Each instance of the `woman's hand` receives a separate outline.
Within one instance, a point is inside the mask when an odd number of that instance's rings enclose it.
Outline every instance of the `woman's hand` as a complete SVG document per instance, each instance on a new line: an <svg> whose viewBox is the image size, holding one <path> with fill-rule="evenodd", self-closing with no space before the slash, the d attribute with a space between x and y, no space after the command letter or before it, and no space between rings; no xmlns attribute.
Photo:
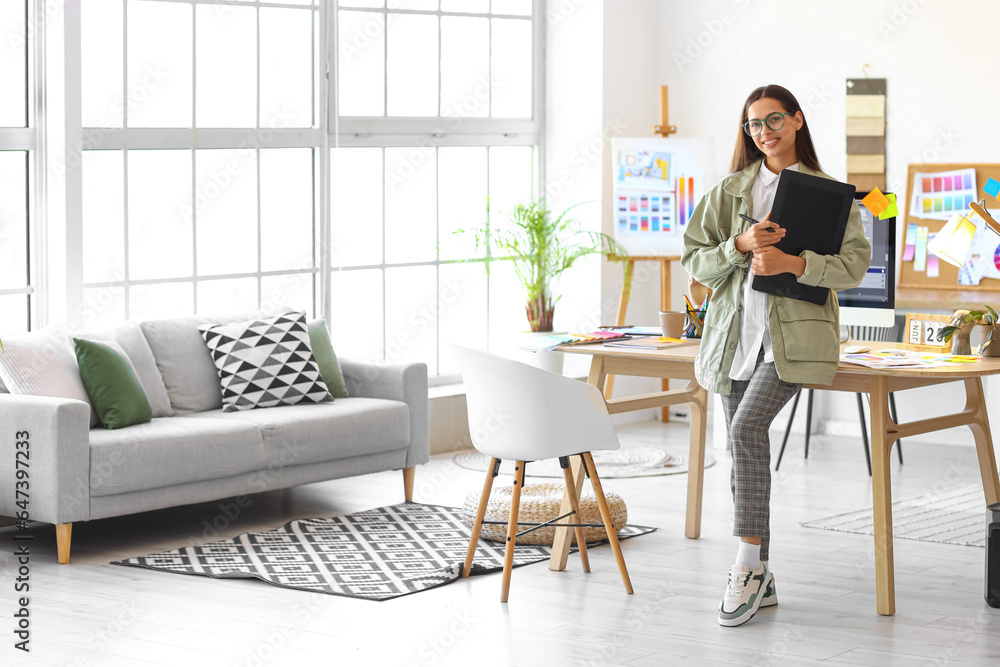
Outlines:
<svg viewBox="0 0 1000 667"><path fill-rule="evenodd" d="M736 249L743 254L762 248L774 245L785 236L786 230L769 221L769 212L762 221L752 225L735 240Z"/></svg>
<svg viewBox="0 0 1000 667"><path fill-rule="evenodd" d="M805 271L806 263L804 258L785 253L772 245L754 250L751 265L754 274L762 276L776 275L782 273L791 273L800 277Z"/></svg>

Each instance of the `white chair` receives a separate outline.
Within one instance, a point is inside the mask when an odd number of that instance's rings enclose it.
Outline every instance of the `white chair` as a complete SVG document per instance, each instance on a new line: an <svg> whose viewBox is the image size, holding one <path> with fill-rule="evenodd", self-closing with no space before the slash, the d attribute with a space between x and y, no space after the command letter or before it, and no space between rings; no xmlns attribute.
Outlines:
<svg viewBox="0 0 1000 667"><path fill-rule="evenodd" d="M591 452L595 450L611 450L620 448L602 393L592 385L481 351L452 345L465 383L470 430L475 448L493 459L487 472L462 574L468 578L471 569L493 483L502 460L515 460L515 470L503 569L501 602L507 601L516 537L524 533L572 516L575 523L559 525L574 527L584 572L590 572L583 529L601 524L582 524L574 481L569 469L569 456L579 455L593 487L603 521L626 591L634 593ZM518 513L527 462L559 458L573 509L570 513L543 523L518 522ZM516 530L519 525L533 526L520 533Z"/></svg>

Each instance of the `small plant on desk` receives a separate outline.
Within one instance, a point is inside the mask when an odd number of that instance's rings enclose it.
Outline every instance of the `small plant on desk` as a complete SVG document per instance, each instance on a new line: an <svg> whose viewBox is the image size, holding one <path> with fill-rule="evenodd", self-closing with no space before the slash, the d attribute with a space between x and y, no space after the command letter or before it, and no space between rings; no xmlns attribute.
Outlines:
<svg viewBox="0 0 1000 667"><path fill-rule="evenodd" d="M987 356L1000 356L996 348L989 349L993 339L995 331L1000 323L1000 316L995 309L987 305L984 311L974 310L957 310L949 323L938 332L938 339L949 342L954 334L958 333L961 341L963 334L967 346L970 330L974 324L987 326L989 329L983 341L978 347L977 354ZM958 354L968 354L972 349L963 352L959 351Z"/></svg>

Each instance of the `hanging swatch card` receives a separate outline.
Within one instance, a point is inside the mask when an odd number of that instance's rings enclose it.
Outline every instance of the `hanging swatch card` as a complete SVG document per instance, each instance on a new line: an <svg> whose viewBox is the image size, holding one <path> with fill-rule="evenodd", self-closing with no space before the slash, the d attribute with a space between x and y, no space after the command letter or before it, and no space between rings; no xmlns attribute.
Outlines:
<svg viewBox="0 0 1000 667"><path fill-rule="evenodd" d="M918 227L915 248L913 269L917 272L924 272L926 268L927 250L928 228L924 227Z"/></svg>
<svg viewBox="0 0 1000 667"><path fill-rule="evenodd" d="M907 226L905 240L903 261L913 261L917 235L917 229L918 225L915 223L909 223Z"/></svg>
<svg viewBox="0 0 1000 667"><path fill-rule="evenodd" d="M942 172L926 173L915 173L911 189L911 211L920 218L929 219L949 220L954 214L966 211L970 203L976 199L977 193L976 173L974 168Z"/></svg>
<svg viewBox="0 0 1000 667"><path fill-rule="evenodd" d="M928 278L935 278L939 276L939 260L938 256L932 253L927 253L926 272ZM927 237L927 243L930 244L937 234L929 233Z"/></svg>

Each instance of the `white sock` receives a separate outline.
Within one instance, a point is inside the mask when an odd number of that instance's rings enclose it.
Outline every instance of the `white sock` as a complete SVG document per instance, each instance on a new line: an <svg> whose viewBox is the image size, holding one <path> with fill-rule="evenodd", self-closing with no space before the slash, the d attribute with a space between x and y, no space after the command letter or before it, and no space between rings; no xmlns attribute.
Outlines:
<svg viewBox="0 0 1000 667"><path fill-rule="evenodd" d="M759 569L761 565L760 554L760 545L748 543L741 540L735 564L737 566L747 565L750 570L755 570Z"/></svg>

